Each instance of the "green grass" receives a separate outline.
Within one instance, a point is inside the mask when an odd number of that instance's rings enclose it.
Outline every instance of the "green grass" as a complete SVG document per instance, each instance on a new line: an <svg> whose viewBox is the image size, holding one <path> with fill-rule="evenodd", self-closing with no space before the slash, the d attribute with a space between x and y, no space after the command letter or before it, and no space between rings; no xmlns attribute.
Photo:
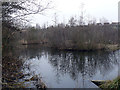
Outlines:
<svg viewBox="0 0 120 90"><path fill-rule="evenodd" d="M120 90L120 76L115 79L111 81L107 81L106 83L99 86L101 89L105 90L109 89L110 90L114 90L112 89L116 90Z"/></svg>

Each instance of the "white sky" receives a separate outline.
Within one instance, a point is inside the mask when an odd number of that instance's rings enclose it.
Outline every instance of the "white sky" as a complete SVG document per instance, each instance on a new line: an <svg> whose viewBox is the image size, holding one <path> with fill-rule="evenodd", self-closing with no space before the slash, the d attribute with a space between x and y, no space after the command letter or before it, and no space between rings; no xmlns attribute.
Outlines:
<svg viewBox="0 0 120 90"><path fill-rule="evenodd" d="M54 17L54 13L58 13L56 14L57 16L58 22L63 22L67 23L69 18L76 15L77 18L80 14L81 8L80 10L81 4L82 3L84 3L85 16L86 16L90 15L94 17L99 21L100 18L104 17L110 21L116 22L117 20L118 22L118 3L120 0L52 0L52 4L54 5L54 8L46 11L45 14L45 16L41 15L35 15L33 16L33 20L34 24L38 23L41 27L44 23L47 23L51 25L52 24L53 24Z"/></svg>

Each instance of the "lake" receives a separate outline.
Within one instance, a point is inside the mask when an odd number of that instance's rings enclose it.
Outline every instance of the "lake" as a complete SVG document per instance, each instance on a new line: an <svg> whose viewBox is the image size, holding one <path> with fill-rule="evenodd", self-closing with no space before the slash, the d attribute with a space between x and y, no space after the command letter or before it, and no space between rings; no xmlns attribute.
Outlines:
<svg viewBox="0 0 120 90"><path fill-rule="evenodd" d="M19 54L17 51L17 55L19 55L19 59L22 59L23 65L21 69L21 70L24 74L28 74L29 73L30 75L23 78L22 80L24 79L28 79L35 75L39 76L42 80L47 86L49 88L98 88L96 85L91 82L91 80L111 80L117 77L118 75L118 63L120 59L119 55L120 51L120 50L114 51L115 52L105 51L88 51L90 52L84 51L62 51L48 48L37 46L25 46L24 48L20 49ZM27 87L31 88L35 88L36 87L35 83L31 82L27 82L26 85L29 84ZM18 50L17 48L16 51Z"/></svg>

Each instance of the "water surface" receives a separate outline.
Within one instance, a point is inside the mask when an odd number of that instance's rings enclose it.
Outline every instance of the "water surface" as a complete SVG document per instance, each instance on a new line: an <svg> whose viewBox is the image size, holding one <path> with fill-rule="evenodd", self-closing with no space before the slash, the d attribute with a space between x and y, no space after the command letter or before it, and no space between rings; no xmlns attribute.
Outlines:
<svg viewBox="0 0 120 90"><path fill-rule="evenodd" d="M25 74L30 73L30 76L25 77L28 78L29 78L33 76L33 75L37 75L41 77L43 82L47 85L48 88L99 88L90 81L93 80L111 80L117 77L118 75L118 62L120 59L119 55L120 51L120 50L114 52L100 51L83 52L77 51L61 51L53 49L37 47L26 47L28 48L24 48L20 54L19 58L22 58L24 63L23 66L24 67L20 70ZM35 87L34 84L30 83L32 84L28 87Z"/></svg>

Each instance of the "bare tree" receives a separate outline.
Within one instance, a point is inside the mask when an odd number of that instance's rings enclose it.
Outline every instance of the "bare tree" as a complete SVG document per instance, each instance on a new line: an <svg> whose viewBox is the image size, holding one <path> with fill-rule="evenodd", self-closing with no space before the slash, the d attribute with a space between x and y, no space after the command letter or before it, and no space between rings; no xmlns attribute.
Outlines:
<svg viewBox="0 0 120 90"><path fill-rule="evenodd" d="M70 26L75 26L77 21L74 17L71 17L68 23L69 23Z"/></svg>
<svg viewBox="0 0 120 90"><path fill-rule="evenodd" d="M84 25L86 23L84 21L85 17L84 16L85 12L84 7L84 3L81 3L80 8L80 13L79 20L78 21L79 25Z"/></svg>
<svg viewBox="0 0 120 90"><path fill-rule="evenodd" d="M33 0L35 1L31 0L19 0L18 5L19 5L24 8L26 9L22 10L17 10L17 12L12 14L13 15L12 20L13 18L14 22L18 20L19 22L17 23L22 22L22 23L30 21L28 18L30 15L39 14L44 15L44 12L47 10L52 8L51 5L51 1L45 0L47 1L43 0Z"/></svg>
<svg viewBox="0 0 120 90"><path fill-rule="evenodd" d="M43 14L44 11L51 8L50 5L51 1L47 2L46 2L42 0L18 0L18 2L3 2L2 5L2 19L3 31L4 29L3 34L3 41L9 41L7 40L14 36L14 33L20 29L15 29L22 24L25 24L23 23L30 21L26 18L30 15L35 14Z"/></svg>
<svg viewBox="0 0 120 90"><path fill-rule="evenodd" d="M108 23L108 21L105 17L101 17L103 18L100 18L100 22L101 24Z"/></svg>
<svg viewBox="0 0 120 90"><path fill-rule="evenodd" d="M40 29L40 25L38 24L36 24L36 29L39 30Z"/></svg>
<svg viewBox="0 0 120 90"><path fill-rule="evenodd" d="M95 25L97 21L96 18L89 15L87 17L87 21L88 25Z"/></svg>
<svg viewBox="0 0 120 90"><path fill-rule="evenodd" d="M55 27L56 27L58 23L58 19L56 18L58 18L57 13L54 13L54 20L53 20Z"/></svg>

